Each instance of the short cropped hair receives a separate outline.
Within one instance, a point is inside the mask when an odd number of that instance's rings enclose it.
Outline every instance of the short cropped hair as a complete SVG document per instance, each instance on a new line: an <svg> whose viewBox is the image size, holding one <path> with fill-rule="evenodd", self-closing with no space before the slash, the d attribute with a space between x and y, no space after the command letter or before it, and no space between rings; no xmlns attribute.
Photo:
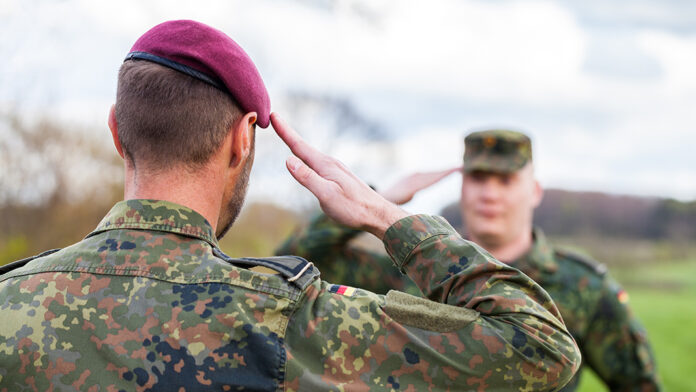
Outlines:
<svg viewBox="0 0 696 392"><path fill-rule="evenodd" d="M123 63L119 72L115 111L119 140L126 156L135 167L142 163L151 169L160 170L179 165L193 169L202 167L220 146L232 126L243 116L238 106L229 95L206 83L172 69L148 61L130 60Z"/></svg>

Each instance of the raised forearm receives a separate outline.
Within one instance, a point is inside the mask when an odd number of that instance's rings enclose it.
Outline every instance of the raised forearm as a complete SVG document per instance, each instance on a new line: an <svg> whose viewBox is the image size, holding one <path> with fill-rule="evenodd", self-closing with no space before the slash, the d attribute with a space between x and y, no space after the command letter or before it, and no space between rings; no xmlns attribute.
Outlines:
<svg viewBox="0 0 696 392"><path fill-rule="evenodd" d="M434 301L477 311L482 317L478 320L480 339L496 342L491 347L518 352L520 358L527 358L526 366L556 375L561 379L569 379L579 365L579 352L575 343L566 329L556 308L548 294L537 284L517 270L498 261L478 246L461 238L443 218L417 215L400 220L386 233L385 244L389 253L418 286L426 297Z"/></svg>

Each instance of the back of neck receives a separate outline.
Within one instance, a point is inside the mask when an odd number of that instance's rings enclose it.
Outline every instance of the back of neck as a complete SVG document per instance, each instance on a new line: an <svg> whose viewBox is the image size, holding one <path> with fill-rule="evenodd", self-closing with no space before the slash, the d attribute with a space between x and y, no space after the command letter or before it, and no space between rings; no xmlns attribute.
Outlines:
<svg viewBox="0 0 696 392"><path fill-rule="evenodd" d="M149 199L169 201L189 208L199 213L216 229L222 197L222 191L218 188L219 182L215 181L204 173L189 173L185 171L170 170L162 172L150 173L138 170L138 173L131 172L126 174L124 194L124 199Z"/></svg>

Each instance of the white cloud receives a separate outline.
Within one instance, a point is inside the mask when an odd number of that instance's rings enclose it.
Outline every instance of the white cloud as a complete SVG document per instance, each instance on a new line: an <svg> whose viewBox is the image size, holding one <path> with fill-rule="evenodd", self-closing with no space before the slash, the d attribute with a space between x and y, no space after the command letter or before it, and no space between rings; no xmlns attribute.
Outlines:
<svg viewBox="0 0 696 392"><path fill-rule="evenodd" d="M385 91L433 95L458 96L476 91L478 99L520 98L548 101L549 93L564 94L570 87L583 88L573 80L582 66L584 42L583 34L569 13L551 2L527 2L508 5L448 0L403 1L389 9L377 22L370 23L356 14L342 13L328 16L321 10L274 3L272 7L256 4L253 14L262 13L265 28L260 31L267 50L266 56L274 58L277 73L294 88L306 88L343 93L363 93L367 91Z"/></svg>
<svg viewBox="0 0 696 392"><path fill-rule="evenodd" d="M513 1L497 2L452 0L408 1L342 0L323 7L300 2L275 0L183 2L125 0L117 3L74 0L59 2L0 0L0 51L7 57L0 65L0 102L15 101L72 119L103 126L107 108L114 98L116 70L135 39L152 25L168 19L185 18L199 19L228 33L251 54L267 83L276 110L285 110L286 117L306 128L307 135L367 176L370 181L394 179L405 171L437 168L461 161L462 135L470 128L502 123L531 132L536 140L539 175L546 185L693 198L696 194L696 156L688 147L696 145L696 73L696 37L651 27L627 27L626 14L641 20L650 7L645 1L624 14L620 39L609 39L619 33L605 24L598 29L582 22L583 14L562 3L546 1ZM341 145L333 145L320 130L332 126L318 110L312 121L290 112L282 101L288 90L347 98L366 115L383 124L396 140L383 144L341 139ZM584 68L593 44L605 40L601 51L612 53L618 75L589 72ZM657 63L661 73L647 77L639 72L629 79L619 75L638 58ZM281 175L271 169L259 167L258 178ZM659 15L660 24L669 24L671 11ZM631 45L613 52L612 47Z"/></svg>

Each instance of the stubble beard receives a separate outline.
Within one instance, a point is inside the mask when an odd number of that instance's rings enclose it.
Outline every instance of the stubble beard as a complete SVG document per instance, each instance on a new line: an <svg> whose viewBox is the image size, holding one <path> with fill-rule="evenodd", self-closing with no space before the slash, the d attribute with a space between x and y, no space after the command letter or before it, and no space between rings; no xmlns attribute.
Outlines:
<svg viewBox="0 0 696 392"><path fill-rule="evenodd" d="M221 216L218 225L219 230L216 236L218 240L222 239L235 222L240 213L244 203L248 189L248 186L253 159L248 159L246 163L242 174L235 185L232 197L225 208L221 211ZM250 156L253 156L253 148Z"/></svg>

